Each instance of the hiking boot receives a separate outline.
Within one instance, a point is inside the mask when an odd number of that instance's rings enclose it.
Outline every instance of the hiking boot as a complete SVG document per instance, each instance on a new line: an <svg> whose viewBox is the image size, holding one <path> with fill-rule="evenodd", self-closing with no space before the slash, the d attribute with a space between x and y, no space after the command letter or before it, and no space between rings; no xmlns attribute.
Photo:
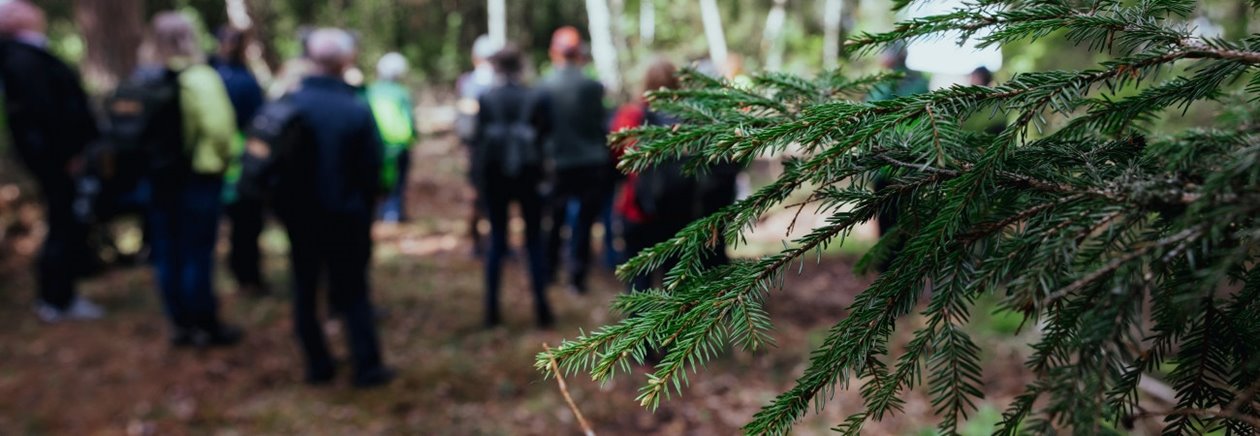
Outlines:
<svg viewBox="0 0 1260 436"><path fill-rule="evenodd" d="M175 327L170 338L171 345L177 348L192 347L200 348L215 347L224 347L236 345L243 339L244 333L240 328L227 325L219 325L211 329L200 329L181 327Z"/></svg>
<svg viewBox="0 0 1260 436"><path fill-rule="evenodd" d="M196 345L196 338L197 332L192 329L184 327L175 327L170 335L169 340L172 347L178 348L191 347Z"/></svg>

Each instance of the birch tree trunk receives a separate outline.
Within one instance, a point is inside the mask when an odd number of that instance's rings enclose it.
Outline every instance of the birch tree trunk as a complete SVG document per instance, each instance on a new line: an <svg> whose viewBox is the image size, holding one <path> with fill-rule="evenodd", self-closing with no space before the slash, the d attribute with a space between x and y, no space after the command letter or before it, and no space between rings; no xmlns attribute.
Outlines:
<svg viewBox="0 0 1260 436"><path fill-rule="evenodd" d="M782 36L786 15L785 6L787 0L774 0L771 10L768 14L763 35L762 48L765 58L766 71L775 72L782 70L783 56L783 49Z"/></svg>
<svg viewBox="0 0 1260 436"><path fill-rule="evenodd" d="M722 75L726 72L727 48L721 21L720 11L715 0L700 0L701 11L704 29L709 48L710 60Z"/></svg>
<svg viewBox="0 0 1260 436"><path fill-rule="evenodd" d="M76 0L74 4L74 19L86 45L86 50L81 67L85 80L90 90L98 92L114 88L121 79L128 77L137 66L138 50L143 40L143 33L146 28L143 17L144 7L142 0Z"/></svg>
<svg viewBox="0 0 1260 436"><path fill-rule="evenodd" d="M628 65L633 65L636 61L631 57L633 54L629 48L627 41L626 33L623 28L621 17L624 17L625 11L625 0L609 0L610 14L610 34L616 53L621 55L616 57L619 71L626 71Z"/></svg>
<svg viewBox="0 0 1260 436"><path fill-rule="evenodd" d="M505 0L488 0L487 6L488 24L488 36L494 47L504 47L507 41L506 34L506 9Z"/></svg>
<svg viewBox="0 0 1260 436"><path fill-rule="evenodd" d="M824 9L824 42L823 67L828 70L833 69L837 66L839 57L841 40L841 25L843 18L843 0L825 0Z"/></svg>
<svg viewBox="0 0 1260 436"><path fill-rule="evenodd" d="M655 7L654 0L640 0L639 31L639 41L641 46L645 49L649 49L654 41L655 31Z"/></svg>
<svg viewBox="0 0 1260 436"><path fill-rule="evenodd" d="M617 58L617 51L613 41L610 15L607 3L603 0L586 0L586 4L588 16L591 41L591 53L601 80L610 94L618 95L621 91L621 81Z"/></svg>

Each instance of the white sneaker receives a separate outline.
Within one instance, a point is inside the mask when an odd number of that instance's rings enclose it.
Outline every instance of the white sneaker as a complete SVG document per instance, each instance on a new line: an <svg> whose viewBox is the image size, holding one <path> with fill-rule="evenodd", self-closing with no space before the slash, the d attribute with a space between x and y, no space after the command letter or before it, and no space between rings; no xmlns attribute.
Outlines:
<svg viewBox="0 0 1260 436"><path fill-rule="evenodd" d="M66 309L59 309L41 300L37 304L35 310L36 316L43 322L52 324L67 321L92 320L101 319L105 314L104 309L88 300L77 296Z"/></svg>

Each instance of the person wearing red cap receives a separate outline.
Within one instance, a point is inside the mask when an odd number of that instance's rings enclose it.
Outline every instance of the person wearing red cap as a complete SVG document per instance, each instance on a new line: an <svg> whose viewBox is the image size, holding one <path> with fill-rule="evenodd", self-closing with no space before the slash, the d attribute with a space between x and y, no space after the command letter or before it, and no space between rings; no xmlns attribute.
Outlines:
<svg viewBox="0 0 1260 436"><path fill-rule="evenodd" d="M577 206L577 217L570 231L568 244L572 249L566 265L569 287L579 293L584 293L591 255L591 227L613 190L615 170L606 141L607 131L603 85L583 74L582 68L586 61L582 39L577 29L566 26L555 31L550 46L550 56L555 69L543 79L540 89L548 95L551 105L551 125L544 147L550 166L554 170L547 258L553 271L559 266L563 225L571 204Z"/></svg>

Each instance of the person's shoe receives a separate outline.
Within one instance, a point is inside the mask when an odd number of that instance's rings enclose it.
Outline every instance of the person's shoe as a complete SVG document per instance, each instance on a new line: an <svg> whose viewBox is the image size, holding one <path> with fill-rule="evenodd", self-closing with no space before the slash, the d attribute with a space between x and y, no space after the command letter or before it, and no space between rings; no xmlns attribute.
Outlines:
<svg viewBox="0 0 1260 436"><path fill-rule="evenodd" d="M236 345L243 339L244 333L242 329L234 326L223 324L219 325L209 330L203 331L205 338L203 345L213 347L223 347Z"/></svg>
<svg viewBox="0 0 1260 436"><path fill-rule="evenodd" d="M36 316L42 321L50 324L68 321L76 321L97 320L103 318L105 314L104 309L88 300L81 297L76 297L66 308L61 309L41 300L36 304L35 311Z"/></svg>
<svg viewBox="0 0 1260 436"><path fill-rule="evenodd" d="M34 311L36 316L44 323L53 324L63 321L63 310L55 307L41 300L42 301L37 302Z"/></svg>
<svg viewBox="0 0 1260 436"><path fill-rule="evenodd" d="M307 373L304 380L305 383L312 386L323 386L331 384L335 378L335 371L331 370L326 371L312 371Z"/></svg>
<svg viewBox="0 0 1260 436"><path fill-rule="evenodd" d="M573 284L569 284L565 286L569 293L576 296L581 296L585 295L587 291L584 286L577 285Z"/></svg>
<svg viewBox="0 0 1260 436"><path fill-rule="evenodd" d="M105 317L105 310L100 306L82 297L77 297L63 313L66 318L70 320L97 320Z"/></svg>
<svg viewBox="0 0 1260 436"><path fill-rule="evenodd" d="M170 343L172 347L179 348L192 347L197 345L197 334L199 333L192 329L181 327L175 327L170 336Z"/></svg>
<svg viewBox="0 0 1260 436"><path fill-rule="evenodd" d="M353 383L354 387L361 389L375 388L389 384L398 375L395 371L387 367L382 366L376 369L367 371L356 375Z"/></svg>

